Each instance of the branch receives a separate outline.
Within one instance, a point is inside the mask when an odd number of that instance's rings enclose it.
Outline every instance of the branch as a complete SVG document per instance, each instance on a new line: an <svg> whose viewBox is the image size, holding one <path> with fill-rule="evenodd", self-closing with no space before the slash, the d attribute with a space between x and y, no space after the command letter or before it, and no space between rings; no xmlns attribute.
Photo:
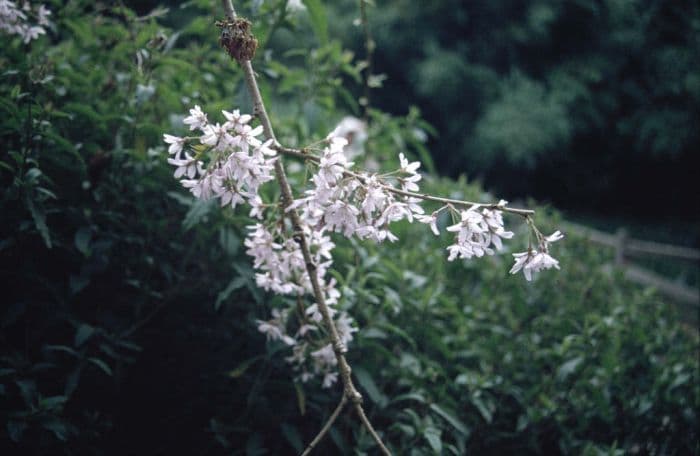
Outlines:
<svg viewBox="0 0 700 456"><path fill-rule="evenodd" d="M502 211L519 215L526 217L534 214L535 210L526 209L512 208L494 203L479 203L467 201L445 198L407 191L395 188L390 186L382 185L383 188L393 193L409 197L430 201L463 206L477 206L492 209L497 209Z"/></svg>
<svg viewBox="0 0 700 456"><path fill-rule="evenodd" d="M354 385L351 376L351 369L344 355L346 349L340 340L336 327L331 317L309 248L306 237L303 232L301 220L296 210L290 210L288 213L293 225L294 237L298 243L304 259L316 302L324 320L338 364L340 376L344 386L344 396L353 402L353 406L384 455L390 456L391 454L366 417L362 405L362 397ZM259 118L265 134L270 139L277 144L270 120L260 93L252 66L249 60L239 62L244 72L245 80L254 104L255 112ZM293 201L292 190L290 186L281 160L276 160L274 166L275 175L280 187L283 207L287 208ZM222 4L227 16L232 20L236 18L236 13L230 0L222 0Z"/></svg>
<svg viewBox="0 0 700 456"><path fill-rule="evenodd" d="M402 190L391 186L382 184L382 188L392 193L408 197L411 197L429 201L468 207L477 206L492 209L496 209L525 217L533 215L536 211L528 209L513 208L495 203L480 203L434 196L430 195ZM294 149L278 145L273 148L283 154L317 163L320 163L320 158L305 151L305 149ZM347 170L345 174L351 177L355 178L364 183L364 176Z"/></svg>
<svg viewBox="0 0 700 456"><path fill-rule="evenodd" d="M360 4L361 21L363 29L365 50L365 57L366 63L364 83L364 95L365 101L363 108L365 122L369 121L370 98L371 94L370 79L372 77L373 65L373 54L375 47L375 43L371 35L366 10L366 4L367 0L359 0Z"/></svg>
<svg viewBox="0 0 700 456"><path fill-rule="evenodd" d="M347 402L347 396L343 395L340 402L325 424L314 439L310 442L308 446L302 454L302 456L308 456L318 443L322 440L325 435L330 429L332 425L337 418Z"/></svg>

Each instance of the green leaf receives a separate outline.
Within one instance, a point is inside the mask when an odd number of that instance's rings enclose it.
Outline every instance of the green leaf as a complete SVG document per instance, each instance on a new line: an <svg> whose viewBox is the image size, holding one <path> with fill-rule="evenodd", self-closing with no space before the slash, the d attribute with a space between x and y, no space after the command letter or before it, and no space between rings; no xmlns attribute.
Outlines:
<svg viewBox="0 0 700 456"><path fill-rule="evenodd" d="M184 193L170 191L166 193L166 195L180 204L186 207L191 207L196 200L192 196L188 194L182 194Z"/></svg>
<svg viewBox="0 0 700 456"><path fill-rule="evenodd" d="M8 171L12 174L14 174L15 170L10 164L3 161L0 161L0 168L2 168Z"/></svg>
<svg viewBox="0 0 700 456"><path fill-rule="evenodd" d="M455 416L454 412L448 411L441 407L436 404L431 404L429 408L443 418L459 432L465 437L469 437L470 432L464 423L463 423Z"/></svg>
<svg viewBox="0 0 700 456"><path fill-rule="evenodd" d="M111 368L102 360L97 358L92 357L88 360L97 366L104 372L109 376L113 376L113 373Z"/></svg>
<svg viewBox="0 0 700 456"><path fill-rule="evenodd" d="M114 343L122 347L133 351L140 352L143 350L142 347L134 343L121 339L117 339L119 340L114 341Z"/></svg>
<svg viewBox="0 0 700 456"><path fill-rule="evenodd" d="M400 430L402 432L409 438L413 438L415 435L415 430L413 427L406 424L400 423L394 423L391 427L391 428L395 428Z"/></svg>
<svg viewBox="0 0 700 456"><path fill-rule="evenodd" d="M306 402L305 393L301 384L295 381L294 385L297 399L297 403L300 411L301 416L304 416L306 411Z"/></svg>
<svg viewBox="0 0 700 456"><path fill-rule="evenodd" d="M68 433L69 431L68 427L64 421L57 418L52 417L42 423L42 426L46 429L54 433L57 438L62 441L66 441L68 437Z"/></svg>
<svg viewBox="0 0 700 456"><path fill-rule="evenodd" d="M219 293L218 293L216 301L214 306L215 310L218 310L223 302L230 296L232 292L245 286L247 282L246 277L238 276L233 278L226 288Z"/></svg>
<svg viewBox="0 0 700 456"><path fill-rule="evenodd" d="M74 392L77 388L80 378L82 370L82 365L78 365L66 378L66 383L64 389L64 395L69 398Z"/></svg>
<svg viewBox="0 0 700 456"><path fill-rule="evenodd" d="M427 427L423 433L424 438L427 440L431 448L434 452L439 454L442 452L442 448L441 431L433 427Z"/></svg>
<svg viewBox="0 0 700 456"><path fill-rule="evenodd" d="M326 44L328 41L328 30L326 14L322 2L319 0L302 0L307 9L311 23L315 34L321 44Z"/></svg>
<svg viewBox="0 0 700 456"><path fill-rule="evenodd" d="M369 373L364 369L360 367L355 367L353 371L359 383L366 392L372 401L381 408L385 407L388 402L387 398L379 389Z"/></svg>
<svg viewBox="0 0 700 456"><path fill-rule="evenodd" d="M47 409L52 409L60 407L69 399L65 396L53 396L51 397L44 398L39 401L40 407Z"/></svg>
<svg viewBox="0 0 700 456"><path fill-rule="evenodd" d="M303 450L303 442L301 437L299 433L296 428L285 423L282 423L281 426L282 433L287 440L290 444L295 450L297 454L301 453Z"/></svg>
<svg viewBox="0 0 700 456"><path fill-rule="evenodd" d="M409 343L413 351L417 350L417 344L413 339L407 332L402 329L387 322L379 322L378 326L400 337L408 343Z"/></svg>
<svg viewBox="0 0 700 456"><path fill-rule="evenodd" d="M219 243L221 246L228 254L233 255L237 252L240 247L241 243L239 238L234 231L230 229L225 227L221 227L219 231Z"/></svg>
<svg viewBox="0 0 700 456"><path fill-rule="evenodd" d="M22 421L9 420L6 425L6 426L10 439L15 442L20 442L23 432L27 429L27 424Z"/></svg>
<svg viewBox="0 0 700 456"><path fill-rule="evenodd" d="M44 241L46 246L50 249L52 245L51 239L48 227L46 223L46 217L43 211L39 208L35 206L34 201L30 198L26 198L27 206L30 212L36 228L38 230Z"/></svg>
<svg viewBox="0 0 700 456"><path fill-rule="evenodd" d="M560 380L564 380L570 375L574 373L584 360L584 356L578 356L564 363L558 368L557 373L557 378Z"/></svg>
<svg viewBox="0 0 700 456"><path fill-rule="evenodd" d="M262 357L260 355L255 357L247 360L242 363L237 367L227 373L227 376L233 378L237 378L243 375L248 368L254 363Z"/></svg>
<svg viewBox="0 0 700 456"><path fill-rule="evenodd" d="M72 293L76 294L83 290L90 282L90 278L82 275L78 276L72 274L69 278L69 287Z"/></svg>
<svg viewBox="0 0 700 456"><path fill-rule="evenodd" d="M80 228L76 233L74 239L75 245L79 252L86 256L88 255L89 251L89 246L90 240L92 235L90 227L86 226Z"/></svg>
<svg viewBox="0 0 700 456"><path fill-rule="evenodd" d="M45 347L44 345L44 350L55 351L60 351L71 355L78 358L79 354L72 348L64 345L46 345Z"/></svg>
<svg viewBox="0 0 700 456"><path fill-rule="evenodd" d="M74 344L77 347L79 347L85 343L93 334L95 330L93 327L87 324L81 324L78 328L75 335Z"/></svg>
<svg viewBox="0 0 700 456"><path fill-rule="evenodd" d="M416 393L407 393L405 394L399 395L391 399L391 403L396 403L405 400L413 400L423 404L427 403L425 398L422 394Z"/></svg>
<svg viewBox="0 0 700 456"><path fill-rule="evenodd" d="M190 230L196 225L205 220L206 218L215 206L215 201L213 200L195 200L182 223L186 230Z"/></svg>
<svg viewBox="0 0 700 456"><path fill-rule="evenodd" d="M36 395L36 382L33 380L19 380L15 382L18 387L23 398L27 406L32 406L34 399Z"/></svg>
<svg viewBox="0 0 700 456"><path fill-rule="evenodd" d="M494 407L490 400L485 399L481 396L476 395L471 398L472 404L476 407L481 415L487 423L491 423L493 417Z"/></svg>

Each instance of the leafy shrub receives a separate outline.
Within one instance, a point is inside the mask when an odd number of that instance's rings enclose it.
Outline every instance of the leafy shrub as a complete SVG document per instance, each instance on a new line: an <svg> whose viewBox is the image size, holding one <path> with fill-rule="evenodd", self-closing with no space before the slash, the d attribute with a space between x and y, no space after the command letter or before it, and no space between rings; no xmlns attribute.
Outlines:
<svg viewBox="0 0 700 456"><path fill-rule="evenodd" d="M170 114L182 106L181 96L210 101L228 93L207 71L218 70L216 80L225 81L221 69L226 59L195 42L202 29L194 23L179 33L166 35L154 19L141 19L125 7L96 8L89 2L70 2L54 8L55 30L52 35L24 47L17 38L8 41L0 57L3 74L0 80L3 149L0 162L3 184L0 275L6 287L2 318L0 367L3 432L10 450L17 442L41 452L67 441L73 449L88 448L109 428L111 399L130 364L142 350L134 341L134 333L163 307L178 299L189 276L202 276L196 288L208 297L225 286L229 261L236 248L229 229L176 192L160 148L150 147L159 143L162 130L171 124ZM198 217L209 217L213 224L196 231L182 229ZM187 50L173 48L179 37L189 33Z"/></svg>
<svg viewBox="0 0 700 456"><path fill-rule="evenodd" d="M54 3L55 30L26 47L12 38L0 53L0 138L0 174L4 188L0 234L0 269L5 297L0 316L0 450L4 453L142 453L208 450L229 454L283 454L302 449L334 406L335 395L314 385L293 384L279 344L265 342L252 323L279 302L254 287L253 273L239 244L248 218L193 201L175 186L160 136L181 121L173 115L196 102L212 111L247 101L239 75L216 47L209 2L190 2L185 9L144 17L123 6L106 7L87 2ZM655 294L633 287L603 265L610 259L582 239L569 238L560 253L563 270L529 285L505 274L507 255L474 265L445 263L443 245L428 232L405 225L396 244L379 246L340 241L335 276L343 288L344 303L363 327L349 354L373 418L398 454L462 454L466 452L698 454L698 339ZM263 2L253 23L261 42L289 46L280 36L295 36L293 24L313 23L319 39L315 53L293 48L259 57L264 91L282 135L292 145L311 141L325 134L341 116L336 111L357 109L347 87L359 74L352 56L336 42L324 40L322 15L277 19L286 2ZM400 149L430 163L417 129L430 130L414 109L404 118L373 111L370 149L375 160L386 162ZM371 440L350 416L338 423L320 451L351 453L371 452ZM432 180L431 192L476 200L484 196L478 186L449 180ZM173 373L202 370L207 402L177 383L188 380ZM189 428L152 417L204 413L207 418ZM143 441L120 441L134 435L119 429L132 421L144 426ZM163 352L171 356L172 369L161 372ZM215 340L208 352L191 340ZM542 223L555 225L557 214L546 214ZM139 372L153 377L150 384L138 383ZM161 24L168 21L180 24L176 33ZM208 318L190 319L206 307ZM302 46L313 46L313 39L299 38ZM158 407L143 399L159 397Z"/></svg>
<svg viewBox="0 0 700 456"><path fill-rule="evenodd" d="M387 429L388 439L406 454L450 454L491 453L544 454L561 453L606 454L610 453L689 454L698 452L698 340L692 329L678 324L679 315L656 295L626 283L620 274L604 266L611 260L585 240L570 236L557 253L565 267L558 274L543 276L532 286L508 277L504 270L509 258L497 257L487 265L446 264L437 240L408 227L393 246L358 245L349 249L348 271L344 278L354 312L364 329L353 359L368 375L357 376L375 407L377 426ZM454 181L436 182L431 191L454 192ZM462 186L463 192L473 198L479 196L479 188ZM550 224L558 218L554 213L544 217Z"/></svg>

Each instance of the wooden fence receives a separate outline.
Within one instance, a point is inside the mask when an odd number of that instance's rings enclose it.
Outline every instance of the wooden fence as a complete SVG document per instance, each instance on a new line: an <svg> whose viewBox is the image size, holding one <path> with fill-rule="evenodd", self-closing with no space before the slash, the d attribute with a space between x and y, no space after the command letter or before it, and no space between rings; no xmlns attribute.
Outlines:
<svg viewBox="0 0 700 456"><path fill-rule="evenodd" d="M700 290L677 283L656 273L628 262L628 258L635 258L653 256L693 262L697 264L700 260L700 250L654 242L630 239L625 229L619 229L616 234L611 234L588 227L568 222L565 227L573 232L583 236L593 242L615 249L615 264L623 269L628 280L644 285L652 286L667 296L680 303L691 306L696 312L700 307Z"/></svg>

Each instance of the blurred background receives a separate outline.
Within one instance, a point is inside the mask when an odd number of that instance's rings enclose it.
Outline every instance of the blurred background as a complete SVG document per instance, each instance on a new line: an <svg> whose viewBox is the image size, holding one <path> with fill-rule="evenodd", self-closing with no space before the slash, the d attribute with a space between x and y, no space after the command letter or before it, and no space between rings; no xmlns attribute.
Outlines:
<svg viewBox="0 0 700 456"><path fill-rule="evenodd" d="M697 2L589 1L507 1L483 2L389 2L371 10L369 22L376 45L374 72L387 76L381 89L372 95L374 104L391 113L405 113L410 106L419 106L424 118L437 130L427 143L440 173L454 177L464 173L481 180L488 189L509 199L531 196L554 205L571 218L605 226L628 224L651 236L698 246L698 188L695 181L700 143L700 47ZM361 27L352 25L358 14L354 2L344 2L335 26L344 44L363 56Z"/></svg>
<svg viewBox="0 0 700 456"><path fill-rule="evenodd" d="M505 253L479 261L445 262L447 239L434 237L424 226L397 225L398 243L380 246L337 238L333 274L343 295L340 305L356 318L360 330L348 354L372 420L396 454L699 454L698 300L700 231L696 179L700 146L700 5L690 1L592 0L390 1L253 0L233 3L251 22L260 47L253 63L279 139L287 146L304 146L324 137L344 119L354 117L356 162L371 168L394 169L399 152L423 162L425 192L485 202L503 198L537 210L537 225L548 233L560 228L567 236L554 253L563 270L543 273L532 284L508 274L512 253L526 248L527 231L516 217L505 220L517 235ZM181 119L196 103L217 122L220 109L253 111L239 69L217 46L220 1L100 1L46 1L52 12L46 34L28 42L0 27L4 45L0 51L0 177L3 184L0 265L4 302L0 307L0 451L4 454L299 454L334 408L342 391L296 380L284 358L290 354L283 344L266 341L254 324L285 302L258 289L243 243L249 221L245 211L222 211L214 204L194 200L172 177L162 133L186 135ZM320 447L319 454L375 454L376 449L351 413L345 413ZM297 186L305 181L302 167L290 162L290 177Z"/></svg>

